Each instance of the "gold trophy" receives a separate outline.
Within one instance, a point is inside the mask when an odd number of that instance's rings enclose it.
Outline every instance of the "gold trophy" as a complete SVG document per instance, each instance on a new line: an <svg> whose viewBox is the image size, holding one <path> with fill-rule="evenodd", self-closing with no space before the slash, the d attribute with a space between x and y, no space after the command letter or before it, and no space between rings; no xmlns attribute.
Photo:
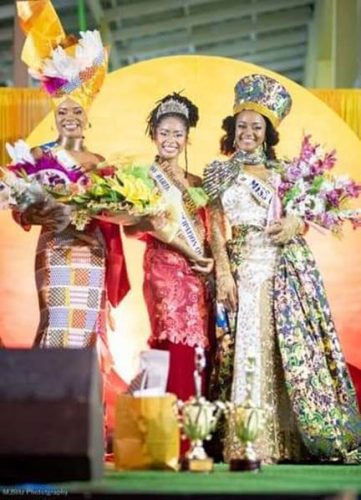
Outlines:
<svg viewBox="0 0 361 500"><path fill-rule="evenodd" d="M239 405L232 403L228 403L228 412L229 424L237 437L241 444L241 458L231 458L230 463L230 471L251 471L256 472L260 470L261 466L261 461L258 457L254 447L254 443L259 435L265 424L265 410L255 406L252 401L252 396L255 372L255 357L249 356L246 360L246 396L243 404Z"/></svg>
<svg viewBox="0 0 361 500"><path fill-rule="evenodd" d="M180 411L180 420L183 435L191 441L190 449L186 454L185 458L181 460L181 470L185 471L200 472L211 472L213 469L213 459L207 456L203 446L203 440L210 439L212 433L215 429L218 419L223 410L223 404L219 402L210 402L201 396L202 372L205 366L205 362L204 349L197 347L196 352L194 377L196 392L196 396L191 398L185 402L178 401L178 408Z"/></svg>

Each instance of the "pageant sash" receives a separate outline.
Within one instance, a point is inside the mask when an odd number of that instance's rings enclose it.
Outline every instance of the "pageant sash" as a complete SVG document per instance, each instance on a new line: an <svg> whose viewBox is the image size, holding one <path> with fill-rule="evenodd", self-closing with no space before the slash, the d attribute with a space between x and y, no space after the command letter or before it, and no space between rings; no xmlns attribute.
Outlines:
<svg viewBox="0 0 361 500"><path fill-rule="evenodd" d="M71 156L69 152L62 147L55 141L53 142L47 143L41 146L41 148L45 153L49 153L63 166L64 172L68 172L69 177L66 181L76 183L83 180L83 176L87 174L84 171L82 166Z"/></svg>
<svg viewBox="0 0 361 500"><path fill-rule="evenodd" d="M196 231L191 220L185 210L183 204L180 210L180 229L183 236L187 242L190 247L199 255L203 255L203 250L202 246L199 241ZM166 193L175 187L168 179L164 172L159 169L154 163L150 168L150 173L153 178L157 183L160 190Z"/></svg>
<svg viewBox="0 0 361 500"><path fill-rule="evenodd" d="M242 172L239 176L237 180L247 187L253 196L261 205L265 207L269 207L271 203L274 196L274 191L267 187L263 182L256 178L248 175Z"/></svg>

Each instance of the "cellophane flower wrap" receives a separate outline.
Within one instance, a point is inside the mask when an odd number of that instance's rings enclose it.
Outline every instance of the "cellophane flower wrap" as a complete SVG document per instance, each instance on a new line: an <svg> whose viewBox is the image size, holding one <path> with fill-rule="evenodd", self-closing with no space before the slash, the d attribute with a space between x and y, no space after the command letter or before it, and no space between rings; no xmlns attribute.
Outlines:
<svg viewBox="0 0 361 500"><path fill-rule="evenodd" d="M312 143L310 135L306 135L303 140L299 157L283 162L279 168L281 179L278 192L281 199L285 214L299 216L306 222L313 223L326 229L337 235L342 234L342 226L345 221L349 221L354 228L361 227L361 209L351 209L351 200L358 198L361 192L361 185L346 175L335 175L331 173L336 161L335 151L326 152L321 145Z"/></svg>
<svg viewBox="0 0 361 500"><path fill-rule="evenodd" d="M9 169L0 167L0 210L16 209L21 212L27 209L30 205L43 202L45 199L46 195L42 186L36 180L32 180L20 177L10 170Z"/></svg>
<svg viewBox="0 0 361 500"><path fill-rule="evenodd" d="M45 185L50 184L56 185L60 178L56 174L56 169L61 167L58 163L55 158L51 158L47 155L37 160L33 156L28 145L22 140L18 140L14 145L6 144L6 148L13 162L11 165L0 167L0 209L14 209L23 212L31 205L44 202L47 196ZM65 172L61 172L62 176ZM45 180L44 176L48 177Z"/></svg>

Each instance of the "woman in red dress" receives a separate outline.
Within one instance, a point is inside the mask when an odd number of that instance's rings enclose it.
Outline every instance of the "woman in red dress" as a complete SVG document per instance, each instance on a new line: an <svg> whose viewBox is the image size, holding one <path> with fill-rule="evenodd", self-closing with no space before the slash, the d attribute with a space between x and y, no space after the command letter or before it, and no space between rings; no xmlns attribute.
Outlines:
<svg viewBox="0 0 361 500"><path fill-rule="evenodd" d="M198 120L198 108L184 96L174 93L163 98L150 113L148 120L148 131L150 138L154 141L158 154L150 170L150 174L161 191L176 205L179 221L179 229L174 238L166 243L158 238L155 229L160 219L144 220L138 224L125 228L126 235L140 237L146 244L144 259L144 279L143 292L149 315L151 330L149 344L151 348L166 350L170 353L170 362L167 391L175 394L179 399L184 400L195 394L194 378L196 346L207 349L209 345L208 332L209 310L210 301L208 295L207 277L213 268L213 259L207 257L205 211L198 202L202 198L201 179L188 172L186 155L186 169L179 165L180 156L186 151L190 126L194 127Z"/></svg>

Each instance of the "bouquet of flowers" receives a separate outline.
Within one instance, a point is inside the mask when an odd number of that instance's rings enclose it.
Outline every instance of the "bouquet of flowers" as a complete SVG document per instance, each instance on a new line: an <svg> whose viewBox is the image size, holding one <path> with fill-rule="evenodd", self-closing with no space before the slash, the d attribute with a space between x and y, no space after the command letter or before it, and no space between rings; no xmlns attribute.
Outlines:
<svg viewBox="0 0 361 500"><path fill-rule="evenodd" d="M88 173L86 184L74 184L66 186L57 185L49 191L55 199L73 207L72 220L77 229L83 229L92 217L125 224L134 224L143 215L155 215L161 212L166 208L161 194L150 176L146 167L125 163L123 159L117 158L110 162L105 161L100 163L95 170Z"/></svg>
<svg viewBox="0 0 361 500"><path fill-rule="evenodd" d="M50 198L48 191L72 183L77 183L83 186L87 181L87 177L77 166L72 169L68 169L60 163L58 159L49 152L45 152L38 158L34 157L28 145L22 140L18 140L14 145L6 144L7 150L11 158L13 163L6 167L0 167L0 209L15 209L21 212L25 210L32 204L45 202L45 200Z"/></svg>
<svg viewBox="0 0 361 500"><path fill-rule="evenodd" d="M336 162L335 151L325 152L320 144L312 144L310 135L306 135L303 140L299 156L290 161L282 163L280 168L281 180L278 190L285 212L303 218L306 222L310 222L327 229L337 235L341 234L343 222L349 220L354 228L361 227L361 209L351 209L349 205L352 198L357 198L361 192L361 185L344 175L337 176L330 173Z"/></svg>
<svg viewBox="0 0 361 500"><path fill-rule="evenodd" d="M158 230L159 236L169 242L177 232L179 225L179 217L173 204L162 195L145 167L133 165L127 158L114 157L113 161L100 163L95 170L86 173L78 166L65 166L50 151L46 151L38 158L34 158L27 144L21 140L12 145L6 145L13 162L9 167L1 168L0 175L0 209L15 209L24 212L31 204L44 202L46 199L63 203L71 207L71 223L79 230L83 230L93 217L123 224L135 224L143 215L165 215L166 221L164 227Z"/></svg>

